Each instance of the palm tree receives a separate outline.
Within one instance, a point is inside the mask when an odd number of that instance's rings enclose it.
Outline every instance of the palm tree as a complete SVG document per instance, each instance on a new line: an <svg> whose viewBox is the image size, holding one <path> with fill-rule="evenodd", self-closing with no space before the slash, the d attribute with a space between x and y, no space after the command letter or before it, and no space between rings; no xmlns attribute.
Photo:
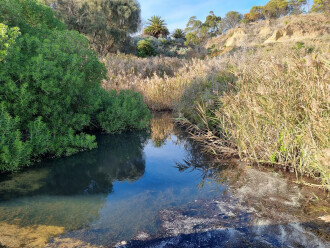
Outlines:
<svg viewBox="0 0 330 248"><path fill-rule="evenodd" d="M166 36L169 35L169 32L166 26L166 24L164 20L162 20L160 16L154 16L149 19L148 20L148 25L144 30L144 34L150 35L153 36L158 39L160 36L164 37L168 37Z"/></svg>
<svg viewBox="0 0 330 248"><path fill-rule="evenodd" d="M183 30L179 28L177 29L175 29L172 35L174 37L172 38L179 39L185 39L185 35L184 30Z"/></svg>

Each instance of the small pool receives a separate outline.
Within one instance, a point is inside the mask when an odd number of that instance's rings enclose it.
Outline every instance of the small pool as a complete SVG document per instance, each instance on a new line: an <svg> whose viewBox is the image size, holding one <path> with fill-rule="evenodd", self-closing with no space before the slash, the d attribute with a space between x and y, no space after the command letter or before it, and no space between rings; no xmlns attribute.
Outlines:
<svg viewBox="0 0 330 248"><path fill-rule="evenodd" d="M174 125L171 114L162 114L154 116L149 130L112 135L98 135L98 149L79 153L71 157L45 160L33 167L16 174L0 176L0 247L16 248L23 247L73 248L118 247L132 248L187 247L329 247L330 233L329 217L330 213L329 193L316 191L309 187L302 187L292 182L296 179L274 170L263 170L231 161L219 161L215 163L200 153L200 148L188 138L186 134Z"/></svg>
<svg viewBox="0 0 330 248"><path fill-rule="evenodd" d="M203 174L197 170L182 170L185 166L189 167L189 163L204 163L203 159L186 137L176 131L169 115L154 119L151 132L134 132L115 135L98 135L98 148L94 150L80 153L70 157L49 160L41 162L36 168L30 168L16 175L11 175L0 178L0 223L5 223L13 227L26 228L35 226L52 227L55 232L70 237L74 237L95 245L113 244L123 240L129 240L142 231L152 235L159 229L159 210L170 207L181 206L195 200L215 197L223 189L220 185L210 182L199 188Z"/></svg>

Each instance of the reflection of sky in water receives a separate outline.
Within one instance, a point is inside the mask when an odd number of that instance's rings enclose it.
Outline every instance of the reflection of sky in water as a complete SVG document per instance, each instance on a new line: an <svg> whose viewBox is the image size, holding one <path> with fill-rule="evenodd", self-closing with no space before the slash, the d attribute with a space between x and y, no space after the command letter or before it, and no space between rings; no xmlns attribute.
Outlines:
<svg viewBox="0 0 330 248"><path fill-rule="evenodd" d="M213 189L215 185L208 185L201 189L197 187L200 181L200 175L197 171L191 172L179 172L175 166L177 162L182 162L189 152L184 147L184 143L175 144L176 136L172 136L172 140L168 140L162 147L158 148L154 146L150 139L144 149L144 153L146 166L145 173L139 180L132 182L125 181L121 182L115 182L113 186L113 193L108 195L104 206L100 211L100 215L98 219L91 224L88 230L73 232L67 235L71 237L76 237L85 241L99 244L106 243L110 243L114 240L126 240L130 239L140 231L145 231L149 233L154 233L157 229L158 225L158 210L165 208L176 206L182 206L187 203L197 199L210 197L214 195Z"/></svg>
<svg viewBox="0 0 330 248"><path fill-rule="evenodd" d="M108 244L120 240L128 240L140 231L155 232L158 226L158 210L174 206L183 206L187 203L199 199L214 196L213 185L207 185L200 190L197 186L201 181L201 176L198 171L186 171L180 172L175 166L179 163L183 163L186 157L199 159L199 154L195 154L186 140L179 140L175 135L171 135L161 147L156 147L147 134L138 132L118 135L105 135L99 137L99 149L82 153L66 158L44 161L39 168L31 168L16 175L0 178L0 221L8 223L26 226L38 224L63 226L69 231L66 236L78 238L95 244Z"/></svg>

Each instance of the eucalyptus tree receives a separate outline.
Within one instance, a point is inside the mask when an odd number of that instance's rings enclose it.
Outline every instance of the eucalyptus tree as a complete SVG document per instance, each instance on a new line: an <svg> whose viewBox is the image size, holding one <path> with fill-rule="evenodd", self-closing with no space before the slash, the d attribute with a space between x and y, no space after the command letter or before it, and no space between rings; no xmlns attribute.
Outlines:
<svg viewBox="0 0 330 248"><path fill-rule="evenodd" d="M222 32L226 32L228 30L237 26L241 21L243 17L239 12L233 11L229 11L231 12L226 13L225 17L222 20Z"/></svg>
<svg viewBox="0 0 330 248"><path fill-rule="evenodd" d="M257 21L263 19L264 19L263 8L263 6L253 6L249 12L244 15L244 21L248 22L252 22Z"/></svg>
<svg viewBox="0 0 330 248"><path fill-rule="evenodd" d="M289 0L289 8L290 14L299 14L303 13L303 7L307 4L307 0Z"/></svg>
<svg viewBox="0 0 330 248"><path fill-rule="evenodd" d="M144 34L150 35L158 39L160 37L166 37L169 35L169 31L167 27L166 26L165 20L164 20L159 16L153 16L148 20L147 27L143 30Z"/></svg>
<svg viewBox="0 0 330 248"><path fill-rule="evenodd" d="M329 15L330 11L330 4L329 0L314 0L312 7L312 11L315 12L321 12L328 13Z"/></svg>
<svg viewBox="0 0 330 248"><path fill-rule="evenodd" d="M220 16L216 16L212 10L206 18L205 22L203 22L197 19L196 16L192 16L189 20L186 26L185 33L186 31L186 45L195 46L199 46L209 38L221 34L221 18Z"/></svg>
<svg viewBox="0 0 330 248"><path fill-rule="evenodd" d="M264 16L268 19L273 18L279 18L279 17L287 15L289 12L289 2L286 0L270 0L263 8L263 12Z"/></svg>
<svg viewBox="0 0 330 248"><path fill-rule="evenodd" d="M190 46L200 46L208 37L208 31L202 21L198 20L196 16L192 16L189 20L186 26L186 28L185 30L186 34L185 39L186 37L185 45Z"/></svg>
<svg viewBox="0 0 330 248"><path fill-rule="evenodd" d="M221 23L222 19L220 16L216 16L213 11L210 11L208 16L207 16L205 21L203 25L207 27L208 29L209 36L215 36L219 34L221 34Z"/></svg>
<svg viewBox="0 0 330 248"><path fill-rule="evenodd" d="M87 36L92 46L102 57L109 53L114 52L123 48L124 41L130 38L130 35L138 31L141 23L141 11L139 3L135 0L43 0L56 11L58 17L66 23L69 29L73 29Z"/></svg>

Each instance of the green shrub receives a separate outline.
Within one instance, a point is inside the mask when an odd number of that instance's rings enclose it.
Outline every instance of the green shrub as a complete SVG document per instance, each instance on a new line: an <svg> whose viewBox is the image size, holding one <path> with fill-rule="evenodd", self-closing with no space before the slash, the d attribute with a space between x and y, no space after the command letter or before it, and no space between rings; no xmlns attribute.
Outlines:
<svg viewBox="0 0 330 248"><path fill-rule="evenodd" d="M304 48L304 43L302 42L298 42L297 41L295 49L296 48L298 50L302 50L300 49Z"/></svg>
<svg viewBox="0 0 330 248"><path fill-rule="evenodd" d="M142 57L155 56L156 55L155 50L150 41L146 39L144 40L140 40L137 44L137 55L138 57Z"/></svg>
<svg viewBox="0 0 330 248"><path fill-rule="evenodd" d="M19 129L19 121L20 121L18 117L14 118L9 115L1 103L0 110L0 170L2 171L13 170L17 169L20 165L25 164L23 165L29 164L29 160L31 152L31 150L27 144L22 141L22 135Z"/></svg>
<svg viewBox="0 0 330 248"><path fill-rule="evenodd" d="M8 26L2 23L0 23L0 61L2 61L6 56L8 52L8 49L15 43L15 39L20 35L19 29L16 27L12 28L8 28Z"/></svg>
<svg viewBox="0 0 330 248"><path fill-rule="evenodd" d="M88 40L77 32L65 30L64 25L55 18L51 9L35 0L5 0L0 3L0 22L4 22L9 28L18 26L22 34L10 48L5 60L0 61L0 97L1 111L0 115L1 127L0 171L15 170L21 166L30 164L34 160L43 155L57 156L68 155L87 149L96 148L95 136L84 133L93 124L110 132L122 131L126 128L141 128L147 124L149 113L138 94L127 92L125 96L108 93L100 86L106 74L105 66L98 59L95 53L90 49ZM100 117L101 122L94 124L96 116Z"/></svg>
<svg viewBox="0 0 330 248"><path fill-rule="evenodd" d="M101 111L97 114L96 118L101 129L109 133L127 130L136 129L142 129L147 125L150 118L151 117L150 112L146 105L144 103L141 94L134 92L130 90L123 90L118 93L113 90L104 95Z"/></svg>

